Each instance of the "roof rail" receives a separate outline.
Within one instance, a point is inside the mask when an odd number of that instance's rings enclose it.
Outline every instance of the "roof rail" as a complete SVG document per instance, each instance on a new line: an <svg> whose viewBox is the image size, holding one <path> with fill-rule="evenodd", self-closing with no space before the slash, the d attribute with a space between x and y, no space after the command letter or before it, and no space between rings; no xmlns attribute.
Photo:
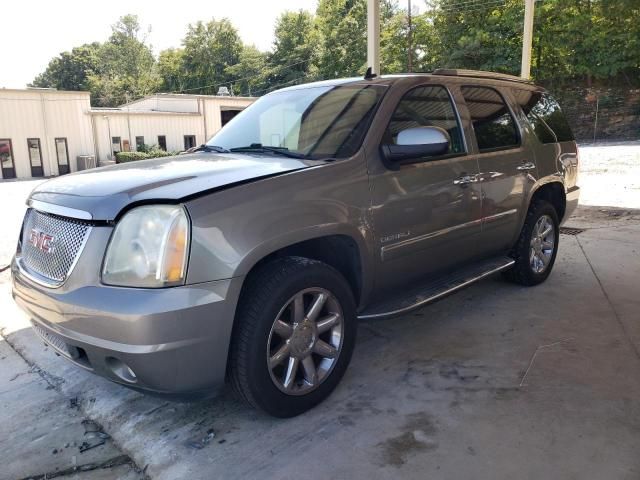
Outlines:
<svg viewBox="0 0 640 480"><path fill-rule="evenodd" d="M531 81L517 76L507 74L475 70L457 69L451 69L439 68L430 73L435 75L456 76L465 77L494 79L514 82L531 84Z"/></svg>

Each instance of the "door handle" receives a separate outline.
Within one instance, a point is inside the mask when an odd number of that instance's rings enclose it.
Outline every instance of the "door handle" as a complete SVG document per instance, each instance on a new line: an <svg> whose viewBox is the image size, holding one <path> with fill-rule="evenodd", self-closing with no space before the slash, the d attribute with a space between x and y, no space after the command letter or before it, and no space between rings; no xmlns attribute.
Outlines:
<svg viewBox="0 0 640 480"><path fill-rule="evenodd" d="M472 183L477 182L477 176L475 175L462 175L462 176L454 180L453 179L453 184L456 185L461 185L459 186L466 185Z"/></svg>
<svg viewBox="0 0 640 480"><path fill-rule="evenodd" d="M535 164L531 162L527 162L515 168L520 171L528 171L532 170L536 168Z"/></svg>

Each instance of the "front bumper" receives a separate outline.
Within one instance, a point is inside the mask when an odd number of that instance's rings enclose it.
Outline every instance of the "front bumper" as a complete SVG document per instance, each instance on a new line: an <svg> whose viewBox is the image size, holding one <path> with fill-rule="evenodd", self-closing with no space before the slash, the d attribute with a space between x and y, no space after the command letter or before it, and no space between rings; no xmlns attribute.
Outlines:
<svg viewBox="0 0 640 480"><path fill-rule="evenodd" d="M13 296L18 305L31 317L34 329L45 341L67 359L84 368L118 383L137 389L162 394L185 396L211 393L220 388L224 382L228 351L235 309L243 279L238 278L163 289L147 289L112 287L101 285L80 286L74 289L51 289L37 284L22 272L15 260L12 265Z"/></svg>

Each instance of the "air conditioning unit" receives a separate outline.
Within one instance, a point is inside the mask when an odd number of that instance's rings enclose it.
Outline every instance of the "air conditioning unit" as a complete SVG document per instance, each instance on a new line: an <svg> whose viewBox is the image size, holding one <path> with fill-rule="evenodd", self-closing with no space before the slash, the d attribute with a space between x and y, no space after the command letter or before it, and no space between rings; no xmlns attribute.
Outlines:
<svg viewBox="0 0 640 480"><path fill-rule="evenodd" d="M77 158L77 165L78 171L85 170L97 167L96 155L78 155Z"/></svg>

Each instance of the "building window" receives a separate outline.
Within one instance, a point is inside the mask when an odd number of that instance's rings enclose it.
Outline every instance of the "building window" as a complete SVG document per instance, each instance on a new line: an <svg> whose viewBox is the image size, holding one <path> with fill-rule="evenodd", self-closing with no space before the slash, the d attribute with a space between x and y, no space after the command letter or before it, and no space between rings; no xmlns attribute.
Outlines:
<svg viewBox="0 0 640 480"><path fill-rule="evenodd" d="M185 135L184 138L184 150L187 150L196 146L196 139L195 135Z"/></svg>
<svg viewBox="0 0 640 480"><path fill-rule="evenodd" d="M479 152L512 148L519 146L519 137L515 122L501 95L494 88L482 87L462 87L462 93L469 111L478 146Z"/></svg>
<svg viewBox="0 0 640 480"><path fill-rule="evenodd" d="M166 151L167 151L166 136L164 135L159 135L158 138L158 145L161 150Z"/></svg>
<svg viewBox="0 0 640 480"><path fill-rule="evenodd" d="M42 164L42 156L40 140L39 138L29 138L27 139L29 158L30 158L31 172L31 177L40 177L44 176Z"/></svg>
<svg viewBox="0 0 640 480"><path fill-rule="evenodd" d="M122 151L121 137L112 137L112 150L114 154Z"/></svg>
<svg viewBox="0 0 640 480"><path fill-rule="evenodd" d="M66 138L56 138L55 143L57 159L58 167L58 171L60 175L66 174L70 172L69 165L69 158L67 140Z"/></svg>
<svg viewBox="0 0 640 480"><path fill-rule="evenodd" d="M2 178L7 179L16 177L13 157L12 144L10 139L0 139L0 169L2 173Z"/></svg>
<svg viewBox="0 0 640 480"><path fill-rule="evenodd" d="M224 126L239 113L240 113L241 110L222 110L221 113L221 126Z"/></svg>
<svg viewBox="0 0 640 480"><path fill-rule="evenodd" d="M136 151L144 151L145 149L145 147L144 136L137 136L135 137L136 145Z"/></svg>

